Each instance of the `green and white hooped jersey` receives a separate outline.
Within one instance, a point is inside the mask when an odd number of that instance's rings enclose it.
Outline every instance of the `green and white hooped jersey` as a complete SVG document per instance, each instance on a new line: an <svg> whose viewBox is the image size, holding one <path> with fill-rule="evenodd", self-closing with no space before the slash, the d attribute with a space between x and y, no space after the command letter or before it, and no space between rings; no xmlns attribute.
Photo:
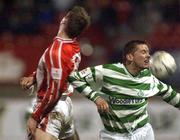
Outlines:
<svg viewBox="0 0 180 140"><path fill-rule="evenodd" d="M169 86L160 81L154 76L151 73L148 69L141 71L138 76L134 77L128 72L124 65L120 63L114 64L106 64L87 68L79 72L75 72L71 74L69 78L69 82L73 85L78 92L86 95L90 100L94 101L100 96L104 97L107 101L109 105L110 109L110 113L105 113L99 112L105 128L109 131L121 133L130 133L138 128L142 127L149 122L148 113L146 108L148 103L147 101L148 97L151 97L155 95L159 95L162 96L163 100L172 105L180 109L180 94L178 93Z"/></svg>

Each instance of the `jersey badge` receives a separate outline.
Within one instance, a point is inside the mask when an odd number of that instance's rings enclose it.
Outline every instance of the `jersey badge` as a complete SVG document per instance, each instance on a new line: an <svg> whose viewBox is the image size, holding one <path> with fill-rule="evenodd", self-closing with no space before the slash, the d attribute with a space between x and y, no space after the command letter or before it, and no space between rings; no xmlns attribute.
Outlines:
<svg viewBox="0 0 180 140"><path fill-rule="evenodd" d="M57 79L57 80L61 79L62 73L62 69L56 68L52 68L51 71L51 75L53 79Z"/></svg>
<svg viewBox="0 0 180 140"><path fill-rule="evenodd" d="M91 72L90 68L88 68L81 70L79 73L80 77L83 78L91 74Z"/></svg>

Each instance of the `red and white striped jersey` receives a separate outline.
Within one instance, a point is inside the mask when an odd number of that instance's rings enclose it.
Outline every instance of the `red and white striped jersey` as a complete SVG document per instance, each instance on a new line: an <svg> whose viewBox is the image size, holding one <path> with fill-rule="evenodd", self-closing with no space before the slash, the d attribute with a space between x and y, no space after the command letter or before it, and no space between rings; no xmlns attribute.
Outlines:
<svg viewBox="0 0 180 140"><path fill-rule="evenodd" d="M78 69L80 61L81 61L80 50L79 44L76 40L68 39L63 39L59 37L56 37L53 42L53 43L50 47L46 49L44 53L40 59L37 70L36 71L37 93L38 102L39 102L35 110L32 114L32 116L36 121L40 121L41 117L45 115L55 106L57 102L60 98L63 92L66 92L67 88L67 78L71 72Z"/></svg>

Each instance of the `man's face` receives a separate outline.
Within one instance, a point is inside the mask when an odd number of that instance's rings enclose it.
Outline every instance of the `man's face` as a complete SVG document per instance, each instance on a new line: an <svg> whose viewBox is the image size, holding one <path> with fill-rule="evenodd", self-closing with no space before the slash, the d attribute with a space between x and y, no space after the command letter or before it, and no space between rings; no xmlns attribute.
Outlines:
<svg viewBox="0 0 180 140"><path fill-rule="evenodd" d="M60 23L61 24L66 24L67 19L65 15L65 18L64 16Z"/></svg>
<svg viewBox="0 0 180 140"><path fill-rule="evenodd" d="M70 13L69 11L62 19L60 23L60 25L66 25L68 20L68 17Z"/></svg>
<svg viewBox="0 0 180 140"><path fill-rule="evenodd" d="M150 58L149 49L147 45L145 44L139 44L141 45L137 45L135 51L131 54L132 56L132 63L135 67L136 68L141 70L147 68L149 68L149 64L150 66L149 62Z"/></svg>
<svg viewBox="0 0 180 140"><path fill-rule="evenodd" d="M64 30L67 24L67 19L68 21L67 15L67 13L62 19L60 22L59 31L60 32Z"/></svg>

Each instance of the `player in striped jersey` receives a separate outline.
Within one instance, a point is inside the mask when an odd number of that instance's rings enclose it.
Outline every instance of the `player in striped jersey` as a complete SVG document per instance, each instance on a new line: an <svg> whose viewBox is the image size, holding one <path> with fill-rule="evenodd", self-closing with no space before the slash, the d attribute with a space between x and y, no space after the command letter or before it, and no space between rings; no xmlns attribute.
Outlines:
<svg viewBox="0 0 180 140"><path fill-rule="evenodd" d="M33 140L58 140L59 135L63 128L64 123L65 122L61 121L63 117L67 117L61 115L62 108L60 104L60 99L63 93L67 93L67 78L72 71L77 70L79 64L81 59L80 54L80 49L79 44L76 40L76 37L80 35L83 30L89 25L89 17L87 13L83 7L76 6L69 11L61 21L58 33L50 47L46 49L39 62L38 67L36 71L33 76L37 85L37 103L31 116L28 120L27 125L27 130ZM73 140L72 131L69 136L65 140ZM69 95L63 95L65 101L70 99L65 98ZM70 110L66 110L68 115L69 112L70 114ZM32 84L28 83L27 86ZM68 122L69 120L65 120Z"/></svg>
<svg viewBox="0 0 180 140"><path fill-rule="evenodd" d="M96 103L105 129L100 132L100 139L103 140L154 140L154 134L151 126L149 123L149 118L147 110L148 98L156 95L161 96L163 100L175 107L180 108L180 94L175 91L172 87L164 83L159 80L153 75L149 69L150 65L149 61L150 59L149 48L149 44L144 41L135 40L127 43L124 48L123 59L123 63L106 64L87 68L79 72L73 72L68 79L73 85L78 92L85 94L88 98Z"/></svg>

